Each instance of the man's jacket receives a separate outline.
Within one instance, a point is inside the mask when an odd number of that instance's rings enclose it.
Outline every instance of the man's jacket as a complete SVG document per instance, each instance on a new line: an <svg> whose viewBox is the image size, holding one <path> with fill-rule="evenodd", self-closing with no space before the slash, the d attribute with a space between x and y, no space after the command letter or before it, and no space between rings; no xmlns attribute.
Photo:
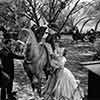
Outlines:
<svg viewBox="0 0 100 100"><path fill-rule="evenodd" d="M24 56L20 56L15 54L11 51L6 48L3 48L0 52L0 56L1 62L3 66L3 71L5 71L10 77L14 78L14 63L13 59L15 58L16 59L24 59Z"/></svg>

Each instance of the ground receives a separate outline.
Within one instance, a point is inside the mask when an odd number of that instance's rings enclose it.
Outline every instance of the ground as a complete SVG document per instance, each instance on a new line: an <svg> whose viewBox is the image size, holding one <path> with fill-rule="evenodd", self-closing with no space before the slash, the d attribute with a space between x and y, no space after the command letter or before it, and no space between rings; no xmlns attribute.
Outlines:
<svg viewBox="0 0 100 100"><path fill-rule="evenodd" d="M87 93L88 87L88 70L83 66L81 66L79 62L87 61L91 61L93 57L94 56L88 55L88 56L84 54L88 54L91 53L95 51L93 47L93 45L91 45L88 43L79 43L78 45L72 44L71 45L71 41L70 39L66 39L65 41L65 38L62 42L62 44L66 49L67 50L66 55L67 61L65 67L66 67L70 70L71 70L74 75L75 75L76 79L80 80L81 84L80 84L83 89L85 94L89 94ZM14 91L17 91L17 100L28 100L32 98L33 96L33 94L29 79L28 79L27 75L24 71L21 61L15 61L15 74L14 87ZM80 46L81 45L83 46Z"/></svg>

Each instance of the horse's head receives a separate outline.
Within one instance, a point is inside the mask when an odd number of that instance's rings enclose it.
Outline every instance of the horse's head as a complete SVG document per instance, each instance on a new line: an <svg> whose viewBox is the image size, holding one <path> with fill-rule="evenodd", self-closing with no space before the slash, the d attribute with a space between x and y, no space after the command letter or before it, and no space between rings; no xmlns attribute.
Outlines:
<svg viewBox="0 0 100 100"><path fill-rule="evenodd" d="M25 51L27 51L25 53L26 57L31 58L31 57L36 56L36 53L38 56L38 45L35 34L34 34L32 30L24 28L23 28L19 34L18 39L24 42L26 45Z"/></svg>
<svg viewBox="0 0 100 100"><path fill-rule="evenodd" d="M39 91L41 87L41 82L42 74L43 74L42 72L46 69L45 66L46 68L49 64L48 61L49 57L48 59L48 53L47 53L45 48L44 50L44 46L40 46L36 39L35 34L30 30L26 30L26 29L23 31L27 31L29 33L27 38L26 45L26 50L25 48L26 52L25 50L26 59L23 65L24 67L24 68L29 76L30 79L32 83L33 91L34 89L34 87L38 89L38 94L39 92ZM47 75L49 73L46 73L46 77ZM38 86L38 87L36 86L37 84ZM30 75L31 74L33 75Z"/></svg>
<svg viewBox="0 0 100 100"><path fill-rule="evenodd" d="M19 32L18 37L18 39L25 43L26 42L29 35L29 32L27 30L23 29Z"/></svg>

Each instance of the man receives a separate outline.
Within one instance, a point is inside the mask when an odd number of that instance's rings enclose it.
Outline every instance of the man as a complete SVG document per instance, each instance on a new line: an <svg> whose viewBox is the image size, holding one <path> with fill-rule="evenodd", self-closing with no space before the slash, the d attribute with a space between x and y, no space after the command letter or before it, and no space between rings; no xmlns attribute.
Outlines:
<svg viewBox="0 0 100 100"><path fill-rule="evenodd" d="M12 92L13 85L14 75L14 64L13 60L14 58L19 59L24 59L24 56L19 56L14 54L11 50L11 40L5 40L4 43L4 45L1 51L0 52L0 56L1 62L3 66L3 69L2 70L9 75L10 79L10 81L7 86L6 88L1 88L1 100L6 100L6 94L8 96L8 100L12 100L13 97Z"/></svg>

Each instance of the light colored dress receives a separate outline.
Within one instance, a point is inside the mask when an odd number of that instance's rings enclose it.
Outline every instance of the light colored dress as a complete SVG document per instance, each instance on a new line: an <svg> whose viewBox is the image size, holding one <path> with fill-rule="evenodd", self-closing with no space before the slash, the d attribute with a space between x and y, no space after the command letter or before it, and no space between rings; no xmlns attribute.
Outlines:
<svg viewBox="0 0 100 100"><path fill-rule="evenodd" d="M64 57L59 58L61 59L61 62L59 63L63 63L62 64L61 68L57 75L57 82L53 91L54 91L56 99L62 96L64 97L71 98L72 98L72 95L74 99L72 100L81 100L80 97L80 95L78 91L77 90L74 95L74 92L77 88L78 85L76 80L74 76L71 71L64 67L65 59Z"/></svg>
<svg viewBox="0 0 100 100"><path fill-rule="evenodd" d="M71 99L69 98L72 98L73 95L73 99L70 100L82 100L80 98L80 94L78 90L74 93L75 89L76 91L77 85L78 87L77 81L71 71L64 67L66 60L66 58L65 57L60 55L58 58L58 63L55 64L58 64L58 68L60 68L60 69L56 74L56 75L51 76L50 80L48 82L48 90L46 90L46 94L47 93L51 94L49 93L53 92L56 99L56 100L60 100L58 99L63 96L63 97ZM65 50L63 48L58 50L63 50L59 52L61 52ZM67 100L69 99L64 99ZM56 80L56 84L55 82ZM57 66L56 67L57 69Z"/></svg>

